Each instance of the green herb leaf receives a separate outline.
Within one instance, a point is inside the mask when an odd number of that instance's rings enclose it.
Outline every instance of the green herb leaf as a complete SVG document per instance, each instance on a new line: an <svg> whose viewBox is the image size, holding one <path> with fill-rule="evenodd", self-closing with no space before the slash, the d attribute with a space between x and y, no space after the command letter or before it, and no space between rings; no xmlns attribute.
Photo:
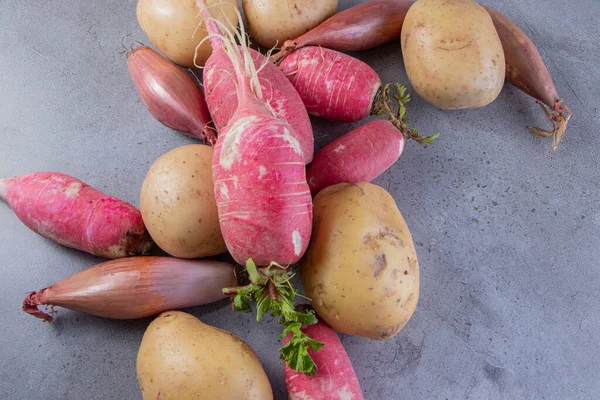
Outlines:
<svg viewBox="0 0 600 400"><path fill-rule="evenodd" d="M255 300L257 307L257 321L261 320L266 313L274 317L280 317L279 322L285 327L281 336L285 338L288 334L292 335L290 341L280 349L281 358L289 366L297 371L312 375L317 372L317 367L308 352L309 348L315 351L319 350L324 344L310 338L301 331L302 326L314 324L318 321L313 310L302 312L296 311L294 299L298 293L293 287L290 281L294 275L289 267L284 267L274 262L266 267L258 268L251 258L246 261L246 267L251 284L243 287L229 288L223 289L224 293L233 295L233 307L235 311L246 312L251 312L250 302Z"/></svg>
<svg viewBox="0 0 600 400"><path fill-rule="evenodd" d="M246 269L248 273L250 281L254 284L257 285L263 285L267 282L266 277L265 277L259 273L257 267L252 258L249 258L246 262Z"/></svg>
<svg viewBox="0 0 600 400"><path fill-rule="evenodd" d="M301 331L302 324L299 322L289 324L281 335L284 338L291 334L292 335L288 343L281 348L281 359L284 360L289 367L297 371L301 371L308 375L313 375L317 373L317 367L307 351L309 347L315 351L319 351L325 344L314 340L313 340Z"/></svg>
<svg viewBox="0 0 600 400"><path fill-rule="evenodd" d="M252 311L247 297L239 294L234 295L233 304L234 311L248 313Z"/></svg>

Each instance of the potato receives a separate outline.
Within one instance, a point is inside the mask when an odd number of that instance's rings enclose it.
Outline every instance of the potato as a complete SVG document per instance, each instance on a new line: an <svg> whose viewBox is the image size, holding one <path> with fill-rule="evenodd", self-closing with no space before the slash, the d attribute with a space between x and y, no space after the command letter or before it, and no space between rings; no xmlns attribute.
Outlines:
<svg viewBox="0 0 600 400"><path fill-rule="evenodd" d="M391 195L383 189L370 183L347 184L343 183L325 188L314 198L314 228L310 246L300 264L300 274L307 296L312 299L312 305L319 316L335 329L346 334L358 335L378 340L385 340L397 335L414 313L419 298L419 266L411 234Z"/></svg>
<svg viewBox="0 0 600 400"><path fill-rule="evenodd" d="M458 109L482 107L492 102L501 91L505 77L505 59L501 43L490 16L482 6L470 0L418 0L410 8L406 16L401 33L402 50L408 77L415 90L424 100L441 109Z"/></svg>
<svg viewBox="0 0 600 400"><path fill-rule="evenodd" d="M207 32L201 18L199 16L199 11L195 4L195 0L139 0L137 4L137 17L139 24L154 46L170 60L179 65L186 68L194 67L194 55L198 44L207 36ZM237 17L236 10L238 10L237 0L206 0L207 5L210 9L211 14L223 22L237 24ZM207 40L198 50L196 62L202 67L213 51ZM222 3L222 5L210 7L216 3Z"/></svg>
<svg viewBox="0 0 600 400"><path fill-rule="evenodd" d="M143 183L140 196L140 206L143 220L152 238L161 249L173 256L183 258L196 258L216 255L226 251L226 247L220 228L212 178L212 164L213 148L205 145L187 145L173 150L160 157L151 167Z"/></svg>
<svg viewBox="0 0 600 400"><path fill-rule="evenodd" d="M144 400L182 400L195 399L228 400L262 400L273 399L271 386L258 358L250 346L233 334L205 324L193 316L182 312L173 311L162 313L150 324L143 337L137 357L137 378Z"/></svg>
<svg viewBox="0 0 600 400"><path fill-rule="evenodd" d="M270 48L283 45L286 40L294 39L310 30L334 14L337 8L338 0L298 0L294 1L268 0L243 0L242 5L247 22L249 33L254 40L263 47Z"/></svg>

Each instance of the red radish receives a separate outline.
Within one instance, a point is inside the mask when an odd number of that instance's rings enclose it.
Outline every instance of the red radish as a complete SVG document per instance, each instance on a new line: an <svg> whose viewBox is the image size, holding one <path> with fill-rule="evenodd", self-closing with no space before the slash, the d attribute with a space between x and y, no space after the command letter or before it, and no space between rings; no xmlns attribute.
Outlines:
<svg viewBox="0 0 600 400"><path fill-rule="evenodd" d="M545 137L553 136L553 150L555 150L564 136L571 113L570 109L562 103L554 84L539 52L529 37L514 23L497 11L489 7L485 7L490 15L500 38L504 50L506 65L506 78L510 83L530 96L538 100L541 107L554 126L552 131L547 131L537 128L530 128L533 133ZM544 104L549 107L551 111L547 110Z"/></svg>
<svg viewBox="0 0 600 400"><path fill-rule="evenodd" d="M7 179L0 179L0 198L7 202L21 221L36 233L59 244L77 249L106 258L116 258L144 254L153 244L143 222L141 212L128 203L103 193L72 177L58 172L38 172Z"/></svg>
<svg viewBox="0 0 600 400"><path fill-rule="evenodd" d="M203 0L195 0L207 25L213 51L209 61L217 68L225 69L232 64L237 84L236 91L238 102L237 109L219 135L213 158L213 179L221 229L228 249L235 260L241 264L252 257L258 266L275 262L286 265L297 262L305 252L309 241L312 227L312 202L306 178L305 158L297 135L290 123L277 114L269 104L258 81L257 71L246 43L244 31L237 35L242 46L235 45L235 33L211 17Z"/></svg>
<svg viewBox="0 0 600 400"><path fill-rule="evenodd" d="M331 142L317 153L307 172L307 178L312 194L316 195L322 188L340 183L354 183L371 181L384 172L397 161L403 151L405 144L405 138L391 122L386 120L377 120L367 123Z"/></svg>
<svg viewBox="0 0 600 400"><path fill-rule="evenodd" d="M320 46L341 51L358 51L370 49L399 38L404 19L408 10L413 2L408 0L372 0L355 6L340 12L334 15L316 27L294 40L287 40L280 51L271 57L272 62L276 62L294 50L307 46Z"/></svg>
<svg viewBox="0 0 600 400"><path fill-rule="evenodd" d="M342 122L355 122L363 119L370 115L377 94L381 87L381 80L375 71L365 63L355 58L336 51L320 47L308 46L293 52L281 61L280 67L284 74L288 77L304 103L309 114L321 117L330 120Z"/></svg>
<svg viewBox="0 0 600 400"><path fill-rule="evenodd" d="M215 135L208 125L211 118L201 90L190 76L152 49L148 47L138 47L129 54L127 61L128 69L134 84L143 102L154 117L166 126L200 139L205 139L212 144L216 140Z"/></svg>
<svg viewBox="0 0 600 400"><path fill-rule="evenodd" d="M310 376L292 369L284 363L284 373L289 400L360 400L364 399L357 376L342 344L335 331L323 321L302 328L302 332L313 339L326 344L317 352L311 349L307 350L318 368L317 374ZM287 337L283 342L287 344L291 338Z"/></svg>
<svg viewBox="0 0 600 400"><path fill-rule="evenodd" d="M399 104L399 115L395 115L391 108L390 101L390 84L382 86L380 78L372 68L362 61L337 51L315 46L307 46L293 52L284 58L280 64L280 68L289 79L300 95L309 114L317 116L330 120L342 122L354 122L362 120L371 115L387 115L402 133L407 138L413 139L422 144L431 143L435 137L419 136L415 130L410 130L402 123L406 110L403 105L410 100L410 96L405 95L406 87L395 83L398 94L393 96Z"/></svg>
<svg viewBox="0 0 600 400"><path fill-rule="evenodd" d="M249 49L256 70L265 102L272 108L275 113L287 121L296 133L304 154L306 163L311 162L314 154L314 138L311 123L301 98L288 80L279 69L272 63L268 62L267 58L253 49ZM238 106L237 92L236 88L237 84L233 66L227 58L215 57L209 59L204 67L203 80L206 97L206 101L216 127L219 132L227 125Z"/></svg>
<svg viewBox="0 0 600 400"><path fill-rule="evenodd" d="M124 259L108 261L81 271L61 281L39 291L30 293L23 302L23 311L45 321L51 322L53 317L38 309L39 305L59 306L72 310L106 318L121 319L134 319L158 314L164 311L207 304L223 299L222 288L236 283L234 268L231 264L214 261L196 261L162 257L133 257Z"/></svg>

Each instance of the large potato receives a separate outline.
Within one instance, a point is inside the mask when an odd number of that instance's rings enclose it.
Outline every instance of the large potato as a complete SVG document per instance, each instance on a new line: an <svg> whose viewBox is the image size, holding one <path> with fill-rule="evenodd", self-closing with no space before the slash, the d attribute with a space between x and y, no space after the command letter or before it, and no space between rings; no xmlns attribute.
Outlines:
<svg viewBox="0 0 600 400"><path fill-rule="evenodd" d="M173 150L160 157L151 167L143 183L140 198L140 208L144 222L152 238L161 249L173 256L183 258L195 258L211 256L225 252L226 247L220 228L212 178L212 164L213 148L205 145L187 145Z"/></svg>
<svg viewBox="0 0 600 400"><path fill-rule="evenodd" d="M402 51L408 77L416 92L429 103L441 109L457 109L482 107L492 102L501 91L505 77L505 59L501 43L490 16L482 6L470 0L418 0L410 8L406 16L401 33Z"/></svg>
<svg viewBox="0 0 600 400"><path fill-rule="evenodd" d="M300 264L300 274L307 296L312 299L312 304L318 315L334 328L343 333L363 336L378 340L388 339L396 335L414 313L419 295L419 266L411 234L391 195L383 189L370 183L347 184L343 183L328 187L320 192L314 199L314 228L310 246Z"/></svg>
<svg viewBox="0 0 600 400"><path fill-rule="evenodd" d="M182 312L174 311L162 313L150 324L143 337L137 357L137 378L144 400L183 400L194 399L227 400L266 400L273 399L271 386L256 354L245 342L233 334L205 324L193 316Z"/></svg>
<svg viewBox="0 0 600 400"><path fill-rule="evenodd" d="M198 44L207 36L207 32L195 4L195 0L138 0L137 7L137 19L142 29L157 49L173 62L185 68L190 68L194 66L194 55ZM229 26L229 23L237 24L237 0L205 0L212 15ZM202 66L211 54L212 50L207 40L198 50L196 62ZM217 3L224 3L219 6L212 6Z"/></svg>
<svg viewBox="0 0 600 400"><path fill-rule="evenodd" d="M334 14L337 8L338 0L298 0L294 1L270 0L243 0L242 5L251 37L260 45L267 48L271 48L282 45L287 40L296 38L310 30Z"/></svg>

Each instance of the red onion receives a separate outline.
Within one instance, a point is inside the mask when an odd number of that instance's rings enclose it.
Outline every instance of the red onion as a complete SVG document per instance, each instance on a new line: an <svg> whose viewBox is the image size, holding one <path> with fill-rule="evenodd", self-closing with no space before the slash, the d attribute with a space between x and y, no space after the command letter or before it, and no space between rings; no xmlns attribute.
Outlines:
<svg viewBox="0 0 600 400"><path fill-rule="evenodd" d="M212 144L215 140L214 131L207 125L211 119L204 97L199 87L190 76L152 49L148 47L140 47L135 49L129 54L127 62L130 75L137 90L142 100L153 116L166 126L200 139L205 139Z"/></svg>
<svg viewBox="0 0 600 400"><path fill-rule="evenodd" d="M225 298L221 289L237 285L233 265L209 260L186 260L164 257L132 257L105 262L76 273L61 281L39 291L30 293L23 302L23 311L50 323L54 317L38 309L39 305L59 306L76 311L107 318L120 319L134 319L158 314L164 311L207 304Z"/></svg>

